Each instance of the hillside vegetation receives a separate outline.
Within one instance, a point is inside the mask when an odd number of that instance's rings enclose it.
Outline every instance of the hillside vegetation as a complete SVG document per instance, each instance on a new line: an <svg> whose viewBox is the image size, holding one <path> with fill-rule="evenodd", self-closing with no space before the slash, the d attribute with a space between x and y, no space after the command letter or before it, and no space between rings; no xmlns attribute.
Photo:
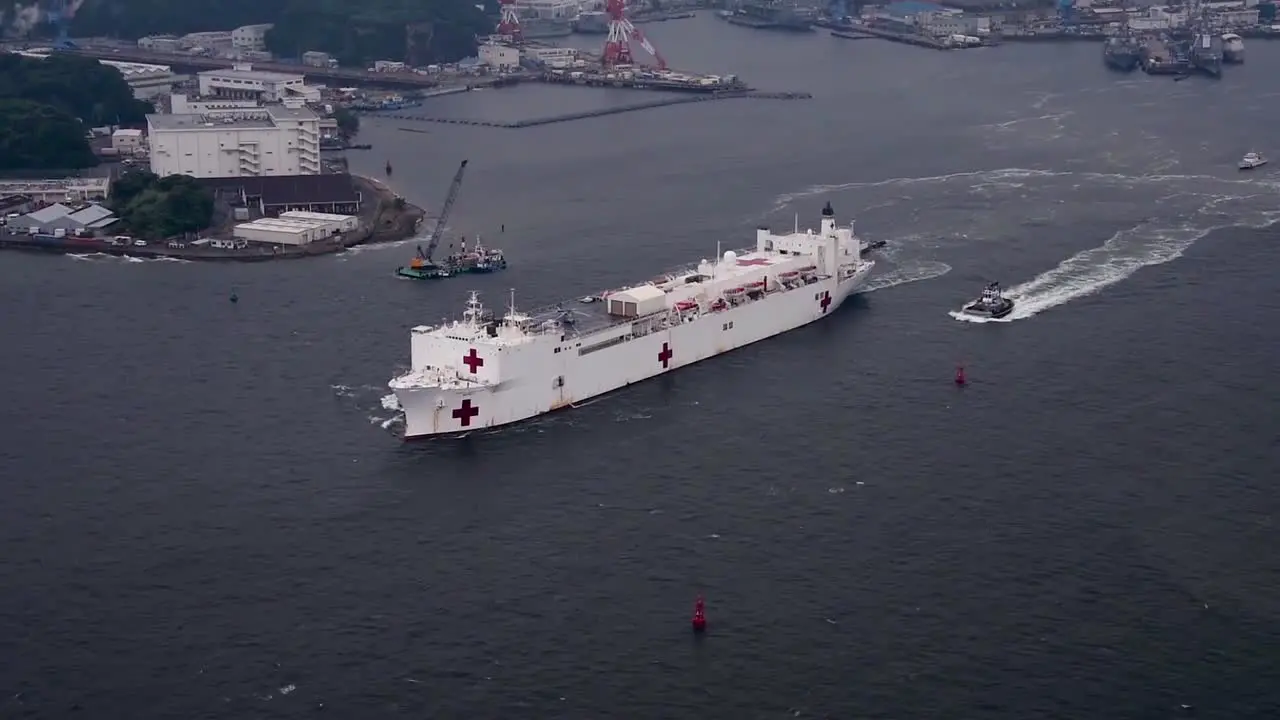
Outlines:
<svg viewBox="0 0 1280 720"><path fill-rule="evenodd" d="M267 38L268 49L281 58L298 57L305 51L328 51L346 65L364 64L377 59L407 60L415 64L455 61L476 53L475 35L491 32L493 22L469 0L202 0L198 4L168 0L84 0L71 25L72 36L108 36L131 39L157 34L183 34L202 31L229 30L246 24L275 23ZM485 4L496 15L496 5L490 0Z"/></svg>
<svg viewBox="0 0 1280 720"><path fill-rule="evenodd" d="M88 127L113 124L140 124L151 106L134 99L131 90L119 72L92 59L61 55L43 59L34 59L12 54L0 54L0 129L0 169L78 169L98 164L85 137Z"/></svg>

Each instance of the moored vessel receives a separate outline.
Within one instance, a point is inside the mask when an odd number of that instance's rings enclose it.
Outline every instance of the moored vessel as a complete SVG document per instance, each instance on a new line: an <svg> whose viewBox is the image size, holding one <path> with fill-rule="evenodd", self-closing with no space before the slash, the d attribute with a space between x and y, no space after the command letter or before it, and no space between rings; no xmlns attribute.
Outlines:
<svg viewBox="0 0 1280 720"><path fill-rule="evenodd" d="M1235 33L1226 33L1221 36L1222 42L1222 59L1224 63L1231 64L1242 64L1244 61L1244 44L1241 36Z"/></svg>
<svg viewBox="0 0 1280 720"><path fill-rule="evenodd" d="M1141 46L1134 37L1127 35L1110 38L1104 42L1104 64L1111 69L1123 72L1130 72L1137 69L1141 61Z"/></svg>
<svg viewBox="0 0 1280 720"><path fill-rule="evenodd" d="M969 316L996 319L1003 318L1012 312L1015 304L1013 300L1004 296L998 282L992 282L987 285L978 299L967 305L962 309L962 313Z"/></svg>
<svg viewBox="0 0 1280 720"><path fill-rule="evenodd" d="M1223 52L1223 41L1220 35L1209 32L1199 32L1193 36L1188 53L1190 64L1192 68L1204 74L1217 78L1222 76Z"/></svg>
<svg viewBox="0 0 1280 720"><path fill-rule="evenodd" d="M875 263L862 258L862 244L850 227L838 227L830 204L825 205L819 229L776 236L764 227L757 230L755 247L730 251L642 283L527 313L515 310L514 292L507 312L500 319L485 309L477 293L472 293L461 320L412 328L410 369L388 382L405 415L405 437L448 436L507 425L576 404L617 389L794 329L825 317L860 287Z"/></svg>

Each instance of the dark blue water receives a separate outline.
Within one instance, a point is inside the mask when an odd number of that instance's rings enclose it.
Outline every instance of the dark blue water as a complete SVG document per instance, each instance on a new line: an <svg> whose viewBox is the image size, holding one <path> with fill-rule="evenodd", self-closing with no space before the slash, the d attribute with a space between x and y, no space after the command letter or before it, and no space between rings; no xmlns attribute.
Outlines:
<svg viewBox="0 0 1280 720"><path fill-rule="evenodd" d="M392 278L410 245L301 262L235 267L4 255L0 263L4 443L0 447L0 691L0 717L783 718L1271 718L1280 704L1275 416L1280 307L1273 280L1277 184L1270 172L1240 177L1233 165L1248 148L1272 155L1274 48L1253 42L1248 64L1217 83L1112 76L1092 46L1013 47L961 53L756 33L705 19L645 26L673 66L739 73L760 87L814 91L811 103L727 101L519 131L427 126L428 135L397 130L409 121L370 121L362 136L377 149L352 161L373 174L391 157L398 190L434 206L461 158L473 160L451 225L504 246L514 266L504 274L426 286ZM408 359L407 327L453 313L473 286L497 303L514 286L519 305L541 304L634 280L749 237L755 223L812 225L827 199L866 236L890 241L869 289L829 320L517 429L460 443L401 444L383 384ZM435 99L432 115L533 117L605 100L588 90L523 88ZM962 324L948 315L991 278L1012 287L1021 308L1010 323ZM710 634L694 641L687 625L695 593L707 595ZM969 388L952 386L954 365L968 367Z"/></svg>

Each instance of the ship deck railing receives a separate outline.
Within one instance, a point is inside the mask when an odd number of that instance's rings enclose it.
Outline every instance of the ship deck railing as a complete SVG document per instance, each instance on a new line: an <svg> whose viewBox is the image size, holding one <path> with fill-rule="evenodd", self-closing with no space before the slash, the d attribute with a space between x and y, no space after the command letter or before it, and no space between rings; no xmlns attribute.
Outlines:
<svg viewBox="0 0 1280 720"><path fill-rule="evenodd" d="M649 314L625 317L608 314L607 301L602 299L592 303L582 304L575 300L579 307L571 308L568 302L524 314L529 320L528 333L532 335L555 334L559 333L577 340L583 340L649 319L674 312L672 306ZM779 290L776 285L758 299L748 299L736 304L741 305L757 302L772 295L800 289L804 284ZM542 324L548 321L558 321L565 311L574 318L572 325L561 325L555 328L542 329ZM831 278L826 274L813 275L813 282ZM808 280L805 285L813 283Z"/></svg>
<svg viewBox="0 0 1280 720"><path fill-rule="evenodd" d="M574 325L564 329L566 336L583 337L606 331L620 325L633 323L649 315L624 318L609 315L607 311L607 293L623 291L629 287L637 287L646 283L636 283L629 286L592 295L598 299L592 303L582 303L577 299L568 300L521 313L528 318L531 325L539 326L550 320L558 320L562 313L569 312L574 316ZM693 274L697 274L699 263L689 263L670 270L659 272L655 277L665 276L676 278ZM731 250L738 256L756 252L755 246ZM543 334L549 332L538 327L530 328L530 334ZM653 315L671 311L667 309ZM586 323L580 318L587 318Z"/></svg>

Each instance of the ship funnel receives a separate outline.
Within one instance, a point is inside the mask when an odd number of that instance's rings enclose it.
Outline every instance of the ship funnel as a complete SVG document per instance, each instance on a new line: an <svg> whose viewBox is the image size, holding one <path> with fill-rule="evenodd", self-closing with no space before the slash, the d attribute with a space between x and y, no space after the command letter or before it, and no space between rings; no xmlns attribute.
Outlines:
<svg viewBox="0 0 1280 720"><path fill-rule="evenodd" d="M822 213L823 218L834 218L835 213L829 201L828 201L823 208Z"/></svg>

